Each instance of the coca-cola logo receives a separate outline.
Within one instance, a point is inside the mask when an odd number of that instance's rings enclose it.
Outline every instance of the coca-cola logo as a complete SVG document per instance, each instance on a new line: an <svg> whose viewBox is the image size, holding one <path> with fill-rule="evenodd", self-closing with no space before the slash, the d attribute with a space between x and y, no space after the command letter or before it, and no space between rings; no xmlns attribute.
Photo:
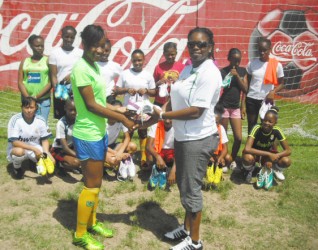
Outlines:
<svg viewBox="0 0 318 250"><path fill-rule="evenodd" d="M296 44L292 45L288 44L284 44L283 42L279 41L273 46L272 50L272 54L275 56L285 55L286 56L299 56L308 57L307 59L316 61L315 60L315 58L312 58L313 56L312 48L310 47L313 47L314 43L300 42L299 42Z"/></svg>

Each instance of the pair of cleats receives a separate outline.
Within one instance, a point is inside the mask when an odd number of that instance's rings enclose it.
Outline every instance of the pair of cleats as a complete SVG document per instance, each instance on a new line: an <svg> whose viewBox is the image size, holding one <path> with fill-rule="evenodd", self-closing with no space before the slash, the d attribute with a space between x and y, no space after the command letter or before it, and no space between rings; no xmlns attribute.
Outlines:
<svg viewBox="0 0 318 250"><path fill-rule="evenodd" d="M55 167L54 164L50 158L46 153L43 153L41 157L39 159L36 165L37 173L40 175L44 176L48 174L53 174L54 172Z"/></svg>
<svg viewBox="0 0 318 250"><path fill-rule="evenodd" d="M214 163L213 163L207 167L206 176L206 180L208 185L215 184L215 185L219 184L222 179L222 177L223 169L221 167L217 166L215 167Z"/></svg>
<svg viewBox="0 0 318 250"><path fill-rule="evenodd" d="M129 157L126 159L121 161L119 167L118 171L117 178L119 181L133 180L133 179L136 174L136 168L132 158L130 157Z"/></svg>
<svg viewBox="0 0 318 250"><path fill-rule="evenodd" d="M165 234L164 233L164 237L168 240L173 241L178 241L182 240L180 243L170 248L170 250L188 250L203 249L203 246L202 241L198 241L195 245L190 236L190 232L185 229L184 225L180 225L180 226L172 231Z"/></svg>
<svg viewBox="0 0 318 250"><path fill-rule="evenodd" d="M69 89L66 85L62 84L57 84L55 91L55 93L54 94L56 99L66 100L69 99Z"/></svg>
<svg viewBox="0 0 318 250"><path fill-rule="evenodd" d="M152 168L151 177L150 175L149 181L149 185L151 189L155 189L157 186L161 189L165 189L167 184L167 173L166 171L158 170L156 165L154 164Z"/></svg>
<svg viewBox="0 0 318 250"><path fill-rule="evenodd" d="M267 190L268 190L272 187L273 183L273 178L274 180L273 174L273 170L265 167L263 168L261 168L261 169L257 175L257 179L256 184L257 188L263 188L263 187Z"/></svg>
<svg viewBox="0 0 318 250"><path fill-rule="evenodd" d="M104 245L93 237L92 234L96 234L109 238L113 237L113 232L111 229L107 229L101 222L97 222L94 226L90 227L86 233L83 236L79 237L76 236L76 233L74 233L73 242L73 244L84 248L84 249L91 250L102 250L106 247Z"/></svg>

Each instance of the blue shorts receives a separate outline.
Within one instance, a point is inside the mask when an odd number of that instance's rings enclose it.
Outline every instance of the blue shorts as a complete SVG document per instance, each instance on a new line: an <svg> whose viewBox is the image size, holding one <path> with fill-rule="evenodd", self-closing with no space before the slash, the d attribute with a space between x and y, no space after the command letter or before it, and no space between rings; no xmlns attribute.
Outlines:
<svg viewBox="0 0 318 250"><path fill-rule="evenodd" d="M76 153L77 158L81 161L92 159L98 161L104 161L105 159L105 155L107 151L108 145L108 135L106 134L101 140L97 141L88 141L79 139L75 137L73 137L73 142Z"/></svg>

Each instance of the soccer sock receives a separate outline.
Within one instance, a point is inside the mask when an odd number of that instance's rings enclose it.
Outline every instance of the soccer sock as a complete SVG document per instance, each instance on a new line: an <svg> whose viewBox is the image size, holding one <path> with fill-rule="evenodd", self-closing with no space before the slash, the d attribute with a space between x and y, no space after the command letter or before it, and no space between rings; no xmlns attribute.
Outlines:
<svg viewBox="0 0 318 250"><path fill-rule="evenodd" d="M12 158L13 166L16 170L17 169L21 168L21 165L24 160L28 158L27 157L26 155L20 156L12 155L11 158Z"/></svg>
<svg viewBox="0 0 318 250"><path fill-rule="evenodd" d="M96 212L98 205L99 200L99 196L97 193L96 197L93 209L92 208L91 214L89 218L87 226L90 227L96 224Z"/></svg>
<svg viewBox="0 0 318 250"><path fill-rule="evenodd" d="M94 209L95 201L100 189L98 188L90 188L84 187L81 193L80 193L78 201L77 216L76 236L79 237L83 236L87 231L87 225L93 209Z"/></svg>
<svg viewBox="0 0 318 250"><path fill-rule="evenodd" d="M147 138L143 139L140 139L140 144L141 158L141 162L145 162L147 161L146 148Z"/></svg>

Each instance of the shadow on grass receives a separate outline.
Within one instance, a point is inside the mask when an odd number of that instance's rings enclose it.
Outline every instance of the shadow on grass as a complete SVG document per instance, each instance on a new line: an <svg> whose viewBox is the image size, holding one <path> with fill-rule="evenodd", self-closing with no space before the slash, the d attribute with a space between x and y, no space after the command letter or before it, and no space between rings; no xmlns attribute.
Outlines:
<svg viewBox="0 0 318 250"><path fill-rule="evenodd" d="M103 214L97 213L97 219L101 221L106 221L112 223L116 223L121 222L133 226L135 225L146 230L151 232L159 239L163 240L163 234L174 229L179 226L178 220L175 216L167 214L161 207L158 203L151 201L147 201L138 205L135 211L125 214ZM134 220L135 216L138 218Z"/></svg>
<svg viewBox="0 0 318 250"><path fill-rule="evenodd" d="M162 209L158 203L151 201L147 201L137 206L136 210L132 212L124 214L105 214L97 213L97 219L102 222L106 221L110 223L124 223L128 225L134 226L135 225L145 230L150 231L159 239L163 240L163 234L174 229L179 225L178 221L176 217L168 214ZM53 213L53 217L64 227L69 230L75 230L76 226L76 221L77 201L72 199L70 200L59 200L56 209Z"/></svg>

